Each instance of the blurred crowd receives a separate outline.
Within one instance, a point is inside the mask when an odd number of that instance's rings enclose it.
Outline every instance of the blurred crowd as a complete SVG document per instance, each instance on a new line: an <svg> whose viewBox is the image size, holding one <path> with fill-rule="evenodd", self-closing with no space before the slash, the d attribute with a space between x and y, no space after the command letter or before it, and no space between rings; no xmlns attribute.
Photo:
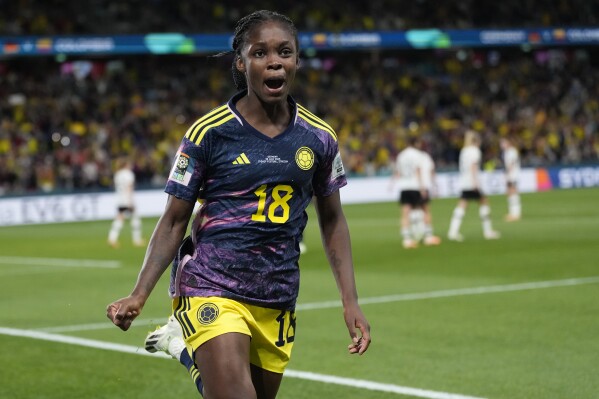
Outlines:
<svg viewBox="0 0 599 399"><path fill-rule="evenodd" d="M257 9L268 9L281 12L292 18L300 30L314 30L318 31L412 29L418 28L533 27L564 25L593 26L599 22L599 3L586 0L507 0L496 2L485 2L474 0L463 0L447 2L428 0L354 0L350 2L309 0L298 2L285 2L270 0L255 0L251 2L227 1L210 2L194 0L129 0L125 1L91 0L80 2L68 0L41 1L36 0L0 0L0 35L112 34L141 34L151 32L231 32L238 18Z"/></svg>
<svg viewBox="0 0 599 399"><path fill-rule="evenodd" d="M599 51L568 48L559 50L523 51L519 49L487 50L328 53L304 58L292 91L297 99L336 128L346 169L350 174L360 176L390 173L394 158L411 134L422 137L440 169L455 168L465 129L472 128L482 133L486 168L500 167L499 137L510 136L516 140L524 165L577 164L597 161L599 152L598 126L599 116ZM230 70L231 58L198 56L184 57L132 56L117 59L69 60L58 62L50 58L18 59L0 62L0 195L85 189L109 188L112 183L113 162L119 155L128 154L133 161L139 186L163 186L178 145L188 126L196 119L234 94Z"/></svg>

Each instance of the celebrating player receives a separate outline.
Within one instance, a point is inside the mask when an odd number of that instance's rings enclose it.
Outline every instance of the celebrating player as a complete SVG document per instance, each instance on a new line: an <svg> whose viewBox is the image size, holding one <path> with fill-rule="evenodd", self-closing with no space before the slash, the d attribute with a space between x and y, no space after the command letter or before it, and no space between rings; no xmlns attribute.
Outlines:
<svg viewBox="0 0 599 399"><path fill-rule="evenodd" d="M291 20L275 12L257 11L239 20L232 44L234 54L233 69L234 81L240 91L226 103L197 120L189 129L182 140L165 189L169 196L165 210L154 231L137 281L131 294L110 304L106 314L120 329L127 330L140 312L155 285L174 257L170 290L173 297L173 318L181 329L189 352L179 359L190 371L207 398L275 398L294 343L296 320L294 311L299 287L299 244L307 219L306 209L313 195L325 250L342 298L344 319L351 338L349 353L364 354L370 343L370 327L358 304L353 268L349 231L340 203L339 189L347 183L335 132L329 125L296 102L289 94L299 64L297 31ZM200 188L205 202L193 222L191 238L183 239ZM174 331L168 323L149 345Z"/></svg>

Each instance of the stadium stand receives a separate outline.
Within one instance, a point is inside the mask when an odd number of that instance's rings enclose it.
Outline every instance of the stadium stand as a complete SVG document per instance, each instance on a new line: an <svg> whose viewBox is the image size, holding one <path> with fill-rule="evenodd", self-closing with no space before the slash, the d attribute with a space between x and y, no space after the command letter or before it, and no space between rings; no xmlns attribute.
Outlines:
<svg viewBox="0 0 599 399"><path fill-rule="evenodd" d="M464 128L473 128L482 133L484 157L490 169L499 162L499 137L513 135L522 153L523 164L529 166L563 163L577 164L597 161L599 152L597 136L599 77L599 54L595 48L564 47L559 49L527 49L513 48L466 50L321 52L304 56L295 91L299 100L334 126L339 136L346 169L353 175L386 174L408 135L422 135L440 168L455 168ZM107 188L111 183L112 162L122 151L133 155L139 186L161 187L181 136L192 121L233 94L232 78L225 72L232 58L199 56L138 56L75 57L59 60L47 57L0 59L0 195ZM0 0L6 11L0 18L0 30L3 34L97 32L107 29L111 32L132 33L136 31L192 30L198 15L211 15L202 29L230 30L230 22L246 11L242 8L222 10L220 5L186 1L170 2L155 0L140 8L140 2L112 3L93 1L85 8L72 2L64 2L66 13L59 15L38 1L25 13L13 3ZM387 1L356 2L355 12L334 18L335 6L312 8L309 2L291 11L300 28L353 29L423 26L424 21L462 27L491 24L480 7L471 1L435 7L431 1L420 1L418 7L405 7L405 22L384 22L385 18L373 18L377 24L365 23L360 15L382 16L391 4ZM536 24L565 23L584 15L578 23L593 23L597 13L590 12L595 6L582 2L546 2L541 13L525 13L530 2L523 2L522 12L507 18L500 3L493 6L497 24ZM160 24L132 14L161 10ZM60 15L78 15L66 22ZM267 8L273 2L263 1L258 4ZM192 20L181 18L186 11ZM118 21L136 21L134 25Z"/></svg>
<svg viewBox="0 0 599 399"><path fill-rule="evenodd" d="M309 0L290 5L271 0L258 0L242 5L238 2L204 2L192 0L131 0L124 2L97 0L78 2L63 0L53 2L0 0L0 35L49 34L126 34L156 32L230 32L240 16L257 9L272 9L289 15L300 30L317 30L321 31L389 29L503 27L532 27L576 24L592 26L599 22L599 3L582 0L553 0L484 2L469 0L442 2L431 0L408 1L404 0L353 0L348 8L345 2Z"/></svg>

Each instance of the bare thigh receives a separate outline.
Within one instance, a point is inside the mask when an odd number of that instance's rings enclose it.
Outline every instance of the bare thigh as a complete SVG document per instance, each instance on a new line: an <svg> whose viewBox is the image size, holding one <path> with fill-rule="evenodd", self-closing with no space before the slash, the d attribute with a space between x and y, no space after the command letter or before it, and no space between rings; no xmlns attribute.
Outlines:
<svg viewBox="0 0 599 399"><path fill-rule="evenodd" d="M256 390L258 399L275 399L282 380L283 374L272 372L261 368L254 365L250 365L253 384Z"/></svg>
<svg viewBox="0 0 599 399"><path fill-rule="evenodd" d="M249 360L250 337L240 333L227 333L208 340L195 351L195 362L199 370L204 386L204 399L257 399L256 392L253 386Z"/></svg>
<svg viewBox="0 0 599 399"><path fill-rule="evenodd" d="M249 356L250 350L250 337L240 333L227 333L211 339L199 347L195 353L195 360L204 384L204 399L275 399L282 380L283 374L271 372L250 364Z"/></svg>

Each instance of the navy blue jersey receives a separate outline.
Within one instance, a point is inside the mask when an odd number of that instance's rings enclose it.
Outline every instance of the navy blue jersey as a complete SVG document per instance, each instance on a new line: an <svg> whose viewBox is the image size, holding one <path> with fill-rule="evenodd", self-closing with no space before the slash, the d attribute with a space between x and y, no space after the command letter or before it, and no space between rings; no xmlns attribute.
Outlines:
<svg viewBox="0 0 599 399"><path fill-rule="evenodd" d="M269 308L294 309L299 288L299 245L307 220L306 209L313 195L328 196L346 184L345 174L338 148L336 134L330 126L290 98L288 100L293 110L291 122L285 131L273 138L266 136L248 124L235 108L235 104L245 94L239 93L226 104L211 111L191 126L182 141L166 186L166 192L186 201L195 202L201 194L203 204L193 224L193 239L195 250L191 259L179 267L171 284L171 293L175 295L196 296L221 296Z"/></svg>

